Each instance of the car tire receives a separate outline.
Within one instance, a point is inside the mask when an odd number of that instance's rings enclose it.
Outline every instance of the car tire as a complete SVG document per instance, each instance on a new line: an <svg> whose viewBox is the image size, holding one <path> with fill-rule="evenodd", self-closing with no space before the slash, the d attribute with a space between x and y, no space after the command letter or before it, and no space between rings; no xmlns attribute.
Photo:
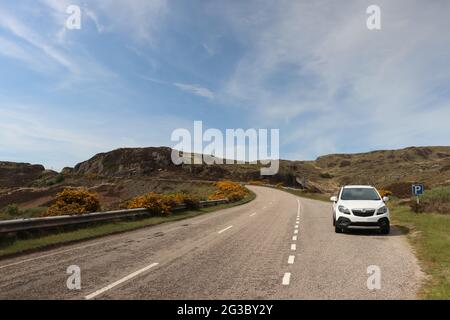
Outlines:
<svg viewBox="0 0 450 320"><path fill-rule="evenodd" d="M380 229L381 233L382 234L386 235L390 233L390 225L388 222L388 224Z"/></svg>
<svg viewBox="0 0 450 320"><path fill-rule="evenodd" d="M335 233L341 233L344 231L342 229L335 224Z"/></svg>
<svg viewBox="0 0 450 320"><path fill-rule="evenodd" d="M334 215L333 217L333 224L334 228L336 225L336 221Z"/></svg>

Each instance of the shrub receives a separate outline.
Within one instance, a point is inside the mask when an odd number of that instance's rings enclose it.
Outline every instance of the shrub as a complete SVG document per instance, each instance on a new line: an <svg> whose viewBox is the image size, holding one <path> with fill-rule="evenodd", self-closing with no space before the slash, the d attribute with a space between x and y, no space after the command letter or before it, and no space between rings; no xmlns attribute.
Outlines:
<svg viewBox="0 0 450 320"><path fill-rule="evenodd" d="M383 189L391 191L394 196L401 198L409 198L411 195L411 187L412 183L410 182L397 182L386 186L385 185Z"/></svg>
<svg viewBox="0 0 450 320"><path fill-rule="evenodd" d="M170 213L172 209L176 206L176 200L171 196L151 192L144 195L136 197L127 202L127 209L141 208L145 208L149 210L153 214L159 214L166 215Z"/></svg>
<svg viewBox="0 0 450 320"><path fill-rule="evenodd" d="M238 201L242 199L248 194L248 190L240 184L235 182L229 181L220 181L215 183L215 187L218 189L208 198L211 200L217 200L227 198L231 202Z"/></svg>
<svg viewBox="0 0 450 320"><path fill-rule="evenodd" d="M48 208L46 216L55 216L69 214L81 214L86 213L95 212L100 210L100 203L96 194L90 192L85 189L66 189L61 192L57 194L55 203Z"/></svg>
<svg viewBox="0 0 450 320"><path fill-rule="evenodd" d="M11 216L16 216L20 214L20 211L17 205L15 204L11 204L6 207L3 211L7 214Z"/></svg>
<svg viewBox="0 0 450 320"><path fill-rule="evenodd" d="M388 197L393 195L394 194L390 191L385 189L380 189L379 192L381 196L382 197L386 197L384 196Z"/></svg>
<svg viewBox="0 0 450 320"><path fill-rule="evenodd" d="M333 178L333 175L329 173L325 172L326 173L320 173L319 177L320 175L320 177L325 179L329 179Z"/></svg>
<svg viewBox="0 0 450 320"><path fill-rule="evenodd" d="M249 184L252 185L260 186L264 184L264 182L259 180L253 180L249 181Z"/></svg>
<svg viewBox="0 0 450 320"><path fill-rule="evenodd" d="M276 186L277 188L281 188L285 185L281 182L279 183L277 183Z"/></svg>
<svg viewBox="0 0 450 320"><path fill-rule="evenodd" d="M182 199L182 203L186 205L187 209L198 209L200 206L200 200L197 196L188 194L186 193L182 193L181 196L178 196Z"/></svg>

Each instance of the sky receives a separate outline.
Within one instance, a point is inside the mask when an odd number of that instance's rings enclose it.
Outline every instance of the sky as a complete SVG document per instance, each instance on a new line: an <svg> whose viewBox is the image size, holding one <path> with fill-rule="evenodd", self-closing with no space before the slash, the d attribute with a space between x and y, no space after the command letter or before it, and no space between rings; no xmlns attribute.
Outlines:
<svg viewBox="0 0 450 320"><path fill-rule="evenodd" d="M410 146L450 145L450 2L445 0L352 1L266 0L146 0L22 0L14 1L0 0L0 160L43 164L48 168L56 170L84 161L97 153L123 147L172 146L171 133L178 128L193 128L193 121L201 119L205 128L231 129L266 128L280 129L280 155L282 159L305 160L332 153L364 152L379 149L392 149ZM369 30L366 25L368 6L373 4L381 7L381 30ZM81 29L66 29L67 9L71 4L81 7Z"/></svg>

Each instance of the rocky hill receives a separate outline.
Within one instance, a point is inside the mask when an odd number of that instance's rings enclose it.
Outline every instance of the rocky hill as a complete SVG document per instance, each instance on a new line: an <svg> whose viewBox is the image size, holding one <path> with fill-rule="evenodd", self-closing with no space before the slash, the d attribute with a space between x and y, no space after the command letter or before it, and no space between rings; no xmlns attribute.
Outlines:
<svg viewBox="0 0 450 320"><path fill-rule="evenodd" d="M4 162L0 162L0 188L19 187L31 184L36 180L49 178L54 176L58 174L53 171L44 169L44 166L36 164L34 165L27 163Z"/></svg>
<svg viewBox="0 0 450 320"><path fill-rule="evenodd" d="M385 150L354 154L341 154L329 155L320 157L313 162L316 167L321 170L323 176L327 176L338 185L354 183L371 184L382 187L389 188L400 183L422 182L430 186L434 186L446 184L450 184L450 147L410 147L405 149L395 150Z"/></svg>
<svg viewBox="0 0 450 320"><path fill-rule="evenodd" d="M0 162L0 207L12 203L24 203L28 206L45 204L57 192L68 186L84 186L95 190L100 186L99 192L112 202L149 191L167 192L183 184L183 188L192 183L204 183L224 179L239 181L262 180L267 183L275 184L280 182L287 186L298 188L302 187L314 192L333 193L343 184L370 184L391 190L401 196L409 196L411 182L423 182L429 187L450 184L450 147L412 147L399 150L385 150L354 154L333 154L320 157L313 161L297 161L281 160L278 175L261 178L259 165L248 164L200 165L174 165L171 160L171 149L166 147L124 148L98 154L88 160L78 164L73 168L64 168L60 174L47 170L42 166L20 163Z"/></svg>

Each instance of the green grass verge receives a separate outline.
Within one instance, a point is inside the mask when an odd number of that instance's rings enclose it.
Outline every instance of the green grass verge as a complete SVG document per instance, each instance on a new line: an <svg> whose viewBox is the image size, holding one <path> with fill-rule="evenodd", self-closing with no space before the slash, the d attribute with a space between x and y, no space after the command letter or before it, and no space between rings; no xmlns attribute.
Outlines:
<svg viewBox="0 0 450 320"><path fill-rule="evenodd" d="M450 215L426 213L417 214L412 212L409 207L391 205L391 221L407 234L407 238L413 246L422 268L425 273L430 276L424 283L421 289L420 297L426 299L450 299Z"/></svg>
<svg viewBox="0 0 450 320"><path fill-rule="evenodd" d="M54 247L83 240L95 238L108 235L116 234L141 228L157 225L163 223L191 218L197 216L219 210L241 205L252 201L256 196L252 191L248 196L240 201L232 203L203 208L197 210L176 212L166 217L155 216L155 217L142 218L138 220L121 220L110 222L92 224L92 225L81 227L75 230L49 234L37 237L33 237L22 239L12 236L0 239L0 258L4 258L8 256L15 255L22 253L40 250L44 248Z"/></svg>

